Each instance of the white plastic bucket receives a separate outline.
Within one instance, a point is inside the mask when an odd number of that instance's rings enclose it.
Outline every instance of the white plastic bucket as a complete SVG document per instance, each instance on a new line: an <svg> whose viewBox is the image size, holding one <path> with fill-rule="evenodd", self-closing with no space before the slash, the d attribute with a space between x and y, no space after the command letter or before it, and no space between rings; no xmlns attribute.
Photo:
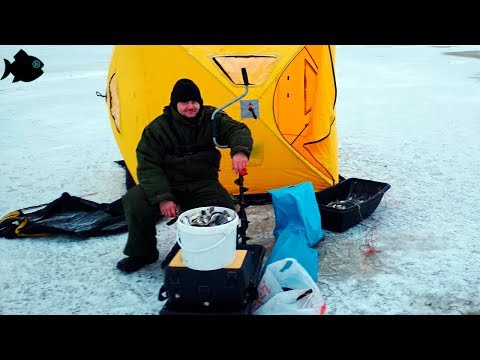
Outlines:
<svg viewBox="0 0 480 360"><path fill-rule="evenodd" d="M235 257L237 238L237 228L239 220L237 213L232 209L221 207L214 207L214 212L223 212L225 209L233 220L225 224L208 227L202 227L192 226L188 224L188 218L210 208L211 207L200 207L183 212L179 217L177 221L177 242L182 250L183 263L189 268L196 270L214 270L223 268L233 262Z"/></svg>

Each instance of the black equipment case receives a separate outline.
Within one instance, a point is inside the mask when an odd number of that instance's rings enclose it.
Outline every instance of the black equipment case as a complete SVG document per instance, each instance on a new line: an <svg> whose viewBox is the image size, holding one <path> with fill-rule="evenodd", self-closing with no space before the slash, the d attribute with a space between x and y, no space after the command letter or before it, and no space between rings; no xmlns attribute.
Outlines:
<svg viewBox="0 0 480 360"><path fill-rule="evenodd" d="M180 248L165 269L165 280L157 296L160 301L168 300L160 311L160 315L181 314L248 314L252 303L258 296L257 288L266 248L260 245L254 245L238 244L234 260L231 264L221 269L206 271L201 271L188 268L182 263Z"/></svg>

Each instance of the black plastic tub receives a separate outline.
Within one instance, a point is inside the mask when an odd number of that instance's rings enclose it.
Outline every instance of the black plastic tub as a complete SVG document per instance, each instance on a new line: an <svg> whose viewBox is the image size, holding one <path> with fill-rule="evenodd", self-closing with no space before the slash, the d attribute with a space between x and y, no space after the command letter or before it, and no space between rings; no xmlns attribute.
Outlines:
<svg viewBox="0 0 480 360"><path fill-rule="evenodd" d="M373 213L379 204L384 194L391 186L387 183L355 178L349 178L337 184L315 193L320 212L322 225L322 229L335 232L342 232L356 225Z"/></svg>

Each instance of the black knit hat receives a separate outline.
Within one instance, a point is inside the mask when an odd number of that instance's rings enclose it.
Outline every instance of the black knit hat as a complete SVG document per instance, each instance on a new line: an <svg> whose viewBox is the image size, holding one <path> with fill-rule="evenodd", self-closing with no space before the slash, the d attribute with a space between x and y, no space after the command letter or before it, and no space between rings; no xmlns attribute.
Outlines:
<svg viewBox="0 0 480 360"><path fill-rule="evenodd" d="M177 103L179 102L198 101L201 107L203 106L203 100L201 97L200 91L196 84L190 79L183 78L177 81L173 88L171 93L170 104L176 111L177 107Z"/></svg>

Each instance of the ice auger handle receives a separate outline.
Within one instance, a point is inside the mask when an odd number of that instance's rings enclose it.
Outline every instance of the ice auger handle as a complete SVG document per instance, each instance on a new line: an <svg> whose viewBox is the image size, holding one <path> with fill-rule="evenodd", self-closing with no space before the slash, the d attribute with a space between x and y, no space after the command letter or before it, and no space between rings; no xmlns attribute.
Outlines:
<svg viewBox="0 0 480 360"><path fill-rule="evenodd" d="M217 113L237 101L244 97L248 92L248 77L247 73L246 68L241 68L242 75L244 82L245 88L245 92L239 96L232 100L226 104L218 108L212 113L211 118L211 126L213 141L216 146L220 148L228 148L228 145L220 145L217 141L216 137L217 139L216 125L214 120Z"/></svg>

